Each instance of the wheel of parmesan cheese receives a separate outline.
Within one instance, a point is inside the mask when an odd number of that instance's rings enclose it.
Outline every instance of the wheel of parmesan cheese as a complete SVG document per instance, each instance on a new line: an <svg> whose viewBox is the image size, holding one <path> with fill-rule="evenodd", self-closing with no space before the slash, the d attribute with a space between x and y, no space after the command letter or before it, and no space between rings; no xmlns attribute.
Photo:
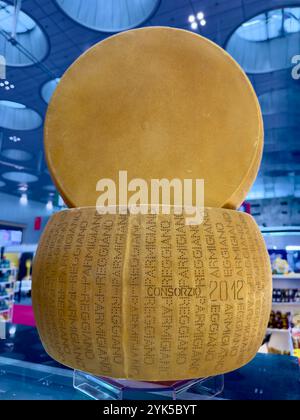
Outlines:
<svg viewBox="0 0 300 420"><path fill-rule="evenodd" d="M234 370L249 362L255 355L263 340L271 308L272 280L269 258L261 233L251 216L231 210L206 208L203 223L197 226L186 226L186 214L125 214L98 214L95 208L79 208L56 213L48 224L40 242L33 268L33 306L38 329L43 345L50 356L64 365L99 376L148 381L171 381L211 376Z"/></svg>
<svg viewBox="0 0 300 420"><path fill-rule="evenodd" d="M48 110L45 126L45 148L48 165L54 181L65 201L71 207L96 206L97 197L96 184L103 179L111 179L118 185L119 171L128 171L128 181L138 178L150 183L151 179L205 179L205 206L213 207L237 208L244 200L257 174L261 159L263 146L263 126L260 108L254 91L247 77L237 63L222 49L207 39L188 31L163 27L156 27L128 31L106 39L90 49L73 64L63 77L55 92ZM117 200L116 204L127 204Z"/></svg>

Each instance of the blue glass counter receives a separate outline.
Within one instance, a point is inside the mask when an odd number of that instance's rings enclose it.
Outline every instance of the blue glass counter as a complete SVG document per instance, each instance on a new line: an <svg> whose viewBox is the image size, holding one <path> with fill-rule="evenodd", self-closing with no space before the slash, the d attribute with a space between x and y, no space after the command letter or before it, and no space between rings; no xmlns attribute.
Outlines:
<svg viewBox="0 0 300 420"><path fill-rule="evenodd" d="M84 400L89 398L73 387L73 371L58 364L45 353L35 328L10 325L6 325L6 340L0 340L0 400ZM257 354L254 360L246 366L224 376L224 391L218 398L238 400L300 400L300 372L298 359L290 356ZM143 399L141 395L132 394L124 398L130 400Z"/></svg>

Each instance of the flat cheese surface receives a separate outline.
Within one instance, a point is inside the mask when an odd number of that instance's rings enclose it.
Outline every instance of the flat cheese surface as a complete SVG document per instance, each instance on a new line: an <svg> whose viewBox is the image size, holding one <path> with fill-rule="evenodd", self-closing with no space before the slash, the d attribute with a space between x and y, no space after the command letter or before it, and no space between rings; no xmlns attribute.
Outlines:
<svg viewBox="0 0 300 420"><path fill-rule="evenodd" d="M48 110L45 129L45 146L48 165L55 183L67 204L72 207L95 206L99 194L96 190L97 182L102 179L113 179L118 185L119 171L128 171L128 179L141 178L150 183L150 179L205 179L205 206L236 208L242 203L255 179L260 164L263 145L263 127L260 109L255 93L248 79L236 62L223 50L205 38L188 31L162 27L128 31L109 38L91 48L74 63L63 77L54 95Z"/></svg>

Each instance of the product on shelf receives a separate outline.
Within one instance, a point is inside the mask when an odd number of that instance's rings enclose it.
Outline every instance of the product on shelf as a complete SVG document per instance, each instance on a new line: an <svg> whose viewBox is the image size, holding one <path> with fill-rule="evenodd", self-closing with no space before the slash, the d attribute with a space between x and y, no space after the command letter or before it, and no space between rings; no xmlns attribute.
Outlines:
<svg viewBox="0 0 300 420"><path fill-rule="evenodd" d="M292 323L293 321L293 326L292 335L294 350L294 356L298 357L300 360L300 312L298 312L293 315Z"/></svg>
<svg viewBox="0 0 300 420"><path fill-rule="evenodd" d="M4 258L0 262L0 322L12 322L12 315L14 300L14 284L16 280L16 270L11 267L10 261Z"/></svg>
<svg viewBox="0 0 300 420"><path fill-rule="evenodd" d="M6 310L6 311L2 313L1 311L0 313L0 322L11 322L11 316L9 310Z"/></svg>
<svg viewBox="0 0 300 420"><path fill-rule="evenodd" d="M292 252L292 258L294 270L295 273L300 273L300 251L295 251L297 252Z"/></svg>
<svg viewBox="0 0 300 420"><path fill-rule="evenodd" d="M0 312L4 311L9 309L9 306L8 302L4 300L0 300Z"/></svg>
<svg viewBox="0 0 300 420"><path fill-rule="evenodd" d="M289 329L291 325L290 318L291 314L289 313L283 313L280 311L272 311L270 315L270 319L269 321L268 328L275 329Z"/></svg>
<svg viewBox="0 0 300 420"><path fill-rule="evenodd" d="M300 330L300 312L296 312L298 313L294 313L292 320L293 323L293 327Z"/></svg>
<svg viewBox="0 0 300 420"><path fill-rule="evenodd" d="M268 250L272 266L273 274L281 275L292 274L300 274L300 251L288 251L285 249L279 249L275 251L272 249Z"/></svg>
<svg viewBox="0 0 300 420"><path fill-rule="evenodd" d="M10 273L9 271L4 271L6 272L1 271L1 268L0 270L0 283L7 283L9 281Z"/></svg>
<svg viewBox="0 0 300 420"><path fill-rule="evenodd" d="M9 269L10 267L10 261L4 257L1 261L0 259L0 270L1 268L5 269Z"/></svg>
<svg viewBox="0 0 300 420"><path fill-rule="evenodd" d="M11 274L10 265L10 261L4 258L1 260L0 261L0 283L4 283L8 282Z"/></svg>
<svg viewBox="0 0 300 420"><path fill-rule="evenodd" d="M8 293L6 289L5 288L1 288L3 289L0 289L0 298L4 296L7 296L7 292Z"/></svg>
<svg viewBox="0 0 300 420"><path fill-rule="evenodd" d="M287 260L283 259L279 254L274 260L272 264L272 266L273 274L277 274L282 275L287 274L291 271L288 263Z"/></svg>
<svg viewBox="0 0 300 420"><path fill-rule="evenodd" d="M291 355L291 351L287 350L279 350L273 347L269 346L268 347L268 353L272 354L283 355L289 356Z"/></svg>
<svg viewBox="0 0 300 420"><path fill-rule="evenodd" d="M300 360L300 332L294 332L292 335L294 350L294 356L299 358Z"/></svg>
<svg viewBox="0 0 300 420"><path fill-rule="evenodd" d="M298 289L273 289L273 302L276 303L300 303L300 290Z"/></svg>

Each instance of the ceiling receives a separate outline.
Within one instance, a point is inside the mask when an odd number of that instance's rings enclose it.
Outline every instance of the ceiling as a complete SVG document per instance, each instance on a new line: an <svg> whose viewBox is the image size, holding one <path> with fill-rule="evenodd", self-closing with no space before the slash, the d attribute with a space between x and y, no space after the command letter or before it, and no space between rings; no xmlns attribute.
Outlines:
<svg viewBox="0 0 300 420"><path fill-rule="evenodd" d="M300 179L299 104L300 80L295 80L292 76L292 59L297 49L300 55L300 36L297 30L297 14L295 22L291 22L290 14L283 12L282 24L286 28L291 28L291 34L285 33L269 39L263 38L255 41L256 48L247 49L235 31L245 22L250 21L246 26L255 29L256 24L262 25L263 18L256 19L268 10L291 7L291 0L143 0L143 9L134 10L125 23L121 15L103 26L103 22L89 23L95 29L89 29L83 19L92 19L79 12L83 6L87 7L87 0L76 0L77 10L70 8L70 0L23 0L21 4L22 18L16 28L16 38L20 45L18 49L8 43L1 29L1 0L0 4L0 54L9 57L6 73L7 84L0 83L0 191L12 194L20 195L19 189L20 184L29 184L29 199L46 202L54 189L43 155L43 121L48 106L43 97L50 99L51 89L66 70L82 53L99 41L111 35L107 30L112 30L113 23L119 29L137 26L170 26L192 30L188 17L200 11L204 12L206 25L198 25L197 31L225 48L228 47L244 67L248 67L252 72L249 76L260 99L263 107L266 139L263 161L259 176L248 198L259 198L300 194ZM300 6L300 0L294 0L292 6ZM274 19L280 19L280 13L276 11ZM269 33L269 28L262 27L261 31ZM14 0L6 0L6 3L13 5ZM260 69L260 63L264 67L266 61L269 66ZM249 34L247 29L246 40L249 43ZM131 0L130 6L138 0ZM285 63L278 68L278 63Z"/></svg>

